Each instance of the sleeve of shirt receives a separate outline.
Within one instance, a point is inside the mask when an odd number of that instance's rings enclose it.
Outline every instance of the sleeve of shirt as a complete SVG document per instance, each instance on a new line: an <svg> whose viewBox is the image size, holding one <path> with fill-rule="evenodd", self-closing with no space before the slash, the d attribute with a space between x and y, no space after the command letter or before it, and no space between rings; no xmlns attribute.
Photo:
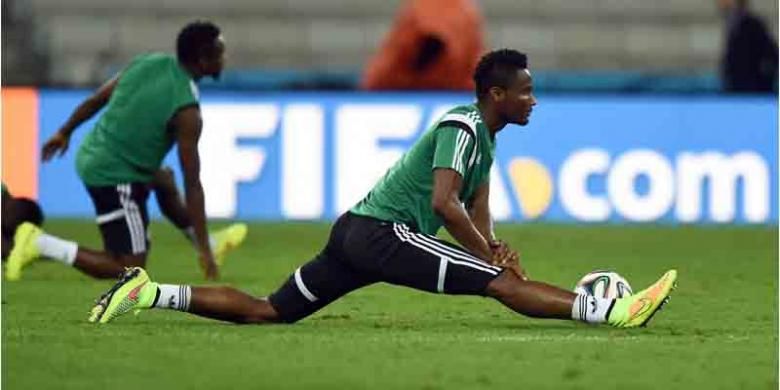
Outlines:
<svg viewBox="0 0 780 390"><path fill-rule="evenodd" d="M469 158L474 147L474 138L465 130L458 127L440 127L435 130L435 149L432 169L441 168L448 168L457 171L461 176L465 176Z"/></svg>
<svg viewBox="0 0 780 390"><path fill-rule="evenodd" d="M199 96L199 90L197 84L193 81L189 79L189 83L181 83L174 95L174 105L175 111L185 107L198 104Z"/></svg>
<svg viewBox="0 0 780 390"><path fill-rule="evenodd" d="M178 112L185 108L192 106L196 106L199 104L198 97L198 89L196 84L191 79L188 83L180 82L177 83L171 94L169 118L173 118Z"/></svg>

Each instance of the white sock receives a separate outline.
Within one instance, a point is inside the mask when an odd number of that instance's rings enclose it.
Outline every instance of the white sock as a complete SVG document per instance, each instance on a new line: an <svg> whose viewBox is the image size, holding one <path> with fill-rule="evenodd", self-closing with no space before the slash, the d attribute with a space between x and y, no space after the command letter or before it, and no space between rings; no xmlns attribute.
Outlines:
<svg viewBox="0 0 780 390"><path fill-rule="evenodd" d="M185 236L196 248L197 250L197 240L195 235L194 228L190 226L190 227L181 230ZM213 252L216 244L214 238L209 233L208 237L209 245Z"/></svg>
<svg viewBox="0 0 780 390"><path fill-rule="evenodd" d="M181 285L159 284L158 287L158 295L153 307L160 308L184 311L188 311L191 297L191 287L187 285Z"/></svg>
<svg viewBox="0 0 780 390"><path fill-rule="evenodd" d="M572 319L590 323L601 323L606 322L607 313L612 305L614 304L614 299L599 298L591 295L578 294L572 307Z"/></svg>
<svg viewBox="0 0 780 390"><path fill-rule="evenodd" d="M78 250L78 246L75 242L64 240L54 236L42 232L38 237L36 243L42 256L64 263L64 264L72 266L75 261Z"/></svg>

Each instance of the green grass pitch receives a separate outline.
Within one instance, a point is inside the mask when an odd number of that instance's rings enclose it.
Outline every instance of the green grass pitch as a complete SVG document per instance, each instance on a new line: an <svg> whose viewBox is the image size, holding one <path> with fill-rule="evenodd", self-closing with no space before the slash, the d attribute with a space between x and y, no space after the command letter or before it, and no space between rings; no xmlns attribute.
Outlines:
<svg viewBox="0 0 780 390"><path fill-rule="evenodd" d="M600 267L620 271L638 291L671 267L680 271L679 285L671 301L646 329L619 330L564 321L535 320L513 314L494 301L482 298L439 296L386 285L376 285L354 293L297 324L289 326L236 326L167 311L147 311L101 327L85 322L94 299L111 284L90 279L57 263L40 261L27 269L20 282L2 284L2 388L7 389L262 389L312 388L331 389L597 389L776 389L778 384L777 227L560 226L531 224L498 226L498 235L520 250L531 277L570 288L583 274ZM311 258L325 242L329 227L326 223L251 224L247 242L228 259L220 280L261 296L273 291L299 265ZM168 224L156 223L152 225L153 243L148 269L153 280L172 283L202 283L192 247ZM47 224L49 231L99 248L99 236L92 222L56 220Z"/></svg>

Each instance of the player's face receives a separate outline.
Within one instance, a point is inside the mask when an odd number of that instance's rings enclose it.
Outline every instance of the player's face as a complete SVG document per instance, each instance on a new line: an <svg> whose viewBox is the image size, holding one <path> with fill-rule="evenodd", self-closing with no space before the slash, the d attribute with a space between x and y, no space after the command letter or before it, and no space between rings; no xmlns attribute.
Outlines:
<svg viewBox="0 0 780 390"><path fill-rule="evenodd" d="M524 126L528 124L532 109L536 104L536 100L533 94L533 85L530 72L526 69L522 69L517 72L517 77L515 77L505 92L501 106L502 115L507 123L512 123Z"/></svg>
<svg viewBox="0 0 780 390"><path fill-rule="evenodd" d="M209 56L201 60L201 65L203 69L203 74L210 76L214 79L218 80L224 68L225 58L225 45L224 40L220 34L215 41L213 49Z"/></svg>

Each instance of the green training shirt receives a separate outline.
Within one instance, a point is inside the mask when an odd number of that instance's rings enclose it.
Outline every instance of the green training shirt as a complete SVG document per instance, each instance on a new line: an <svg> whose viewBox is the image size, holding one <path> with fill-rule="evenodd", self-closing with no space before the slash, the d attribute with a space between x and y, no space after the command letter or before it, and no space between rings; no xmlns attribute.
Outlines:
<svg viewBox="0 0 780 390"><path fill-rule="evenodd" d="M495 142L483 121L476 105L458 106L448 112L428 130L424 134L385 174L373 188L368 195L350 210L353 213L383 220L407 224L426 234L435 235L444 222L432 209L433 170L437 168L448 168L456 171L463 177L463 184L459 197L462 202L469 200L479 186L489 180L491 167L495 153Z"/></svg>
<svg viewBox="0 0 780 390"><path fill-rule="evenodd" d="M177 111L185 107L198 104L198 89L191 77L180 65L174 56L159 53L137 56L122 73L105 110L94 127L81 144L76 160L77 172L87 186L106 186L134 182L149 182L174 143L174 135L167 126Z"/></svg>

